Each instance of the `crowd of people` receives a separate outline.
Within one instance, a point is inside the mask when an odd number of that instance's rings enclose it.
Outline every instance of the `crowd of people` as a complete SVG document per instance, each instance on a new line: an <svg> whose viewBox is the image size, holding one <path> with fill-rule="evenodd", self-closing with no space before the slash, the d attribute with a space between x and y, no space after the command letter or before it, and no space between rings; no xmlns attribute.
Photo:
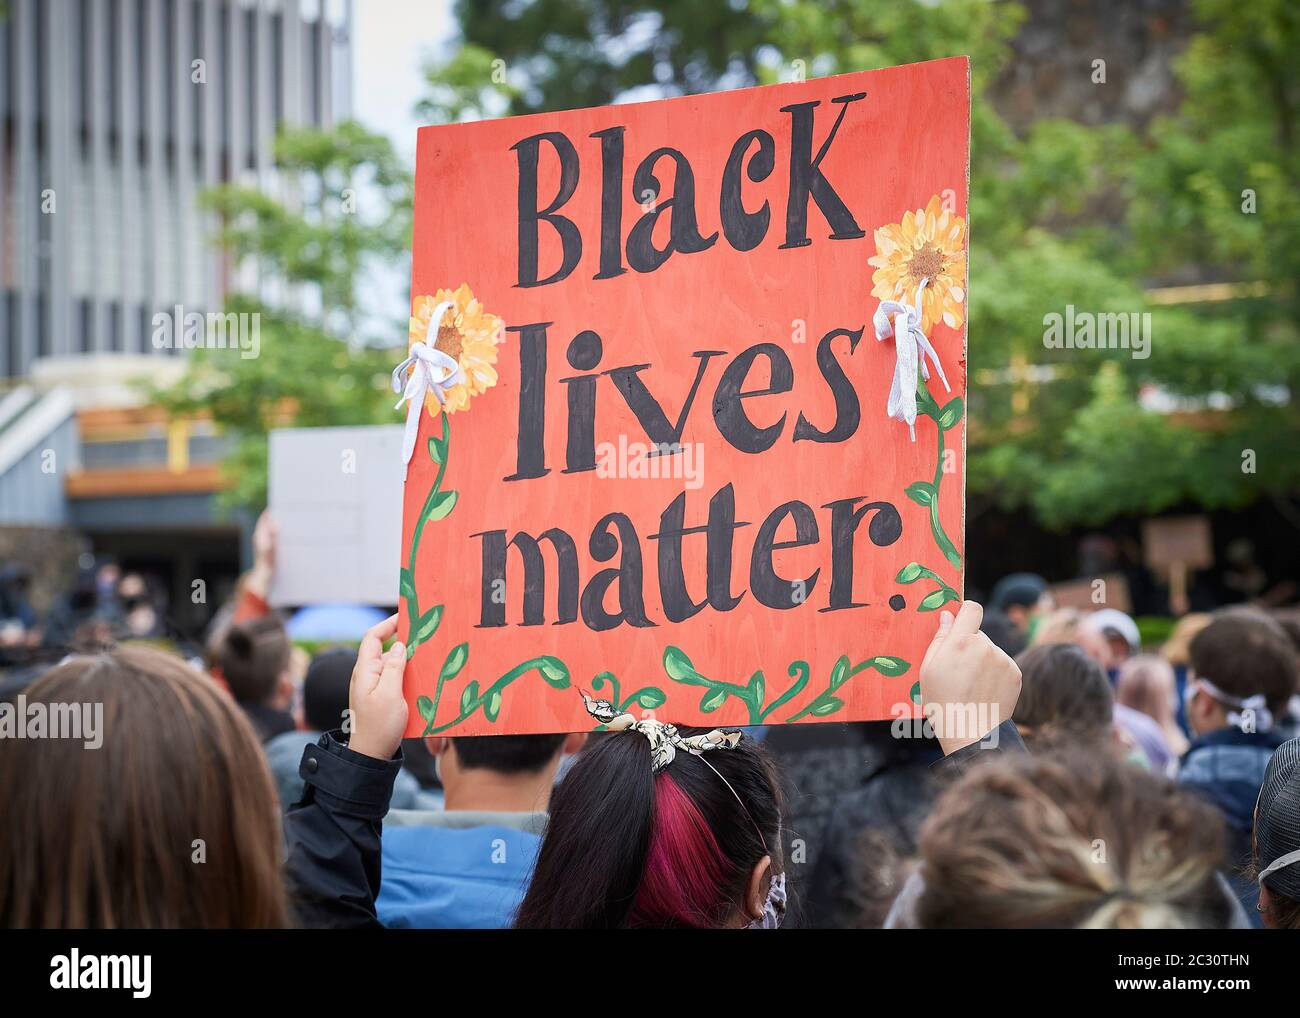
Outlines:
<svg viewBox="0 0 1300 1018"><path fill-rule="evenodd" d="M773 928L777 926L922 928L1241 927L1300 928L1300 623L1287 611L1241 605L1183 617L1160 648L1144 648L1137 624L1122 612L1057 609L1041 577L1009 575L987 597L942 614L918 674L925 724L869 723L710 731L664 725L588 698L593 733L405 739L404 651L396 615L371 629L357 647L296 648L267 598L274 567L274 527L262 523L254 540L257 561L194 654L159 648L130 574L86 571L62 632L68 644L53 667L7 669L0 687L0 924L11 927L260 927ZM102 745L93 749L67 739L5 737L4 706L102 704ZM5 611L36 629L18 576L0 578Z"/></svg>

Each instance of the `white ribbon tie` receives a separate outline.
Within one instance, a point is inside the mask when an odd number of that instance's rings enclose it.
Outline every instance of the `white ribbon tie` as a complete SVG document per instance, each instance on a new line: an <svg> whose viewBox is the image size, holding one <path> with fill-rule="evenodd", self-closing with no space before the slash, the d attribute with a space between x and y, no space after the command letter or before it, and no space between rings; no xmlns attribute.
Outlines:
<svg viewBox="0 0 1300 1018"><path fill-rule="evenodd" d="M912 442L916 442L914 424L917 415L916 394L918 365L923 378L928 381L930 377L927 358L931 361L946 390L951 391L936 351L921 329L922 315L922 293L929 280L923 278L918 286L914 305L892 300L881 301L872 319L877 340L882 341L892 335L895 339L895 368L887 405L887 417L907 423Z"/></svg>
<svg viewBox="0 0 1300 1018"><path fill-rule="evenodd" d="M400 409L403 403L408 404L402 451L404 463L409 464L418 435L420 415L428 391L432 391L442 405L446 400L446 390L464 381L465 377L458 361L434 346L443 316L456 305L450 300L436 305L431 314L425 340L412 346L408 357L394 369L391 381L393 391L402 395L394 408ZM402 376L410 368L410 375Z"/></svg>

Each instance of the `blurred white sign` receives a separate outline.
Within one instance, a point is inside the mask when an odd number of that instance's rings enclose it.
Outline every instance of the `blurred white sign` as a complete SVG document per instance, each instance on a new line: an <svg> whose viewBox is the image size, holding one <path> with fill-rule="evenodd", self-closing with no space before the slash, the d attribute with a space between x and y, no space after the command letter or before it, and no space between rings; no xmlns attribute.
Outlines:
<svg viewBox="0 0 1300 1018"><path fill-rule="evenodd" d="M399 425L276 429L269 434L269 508L279 527L275 574L270 596L273 606L338 602L388 606L397 605L404 473L401 451L403 428Z"/></svg>

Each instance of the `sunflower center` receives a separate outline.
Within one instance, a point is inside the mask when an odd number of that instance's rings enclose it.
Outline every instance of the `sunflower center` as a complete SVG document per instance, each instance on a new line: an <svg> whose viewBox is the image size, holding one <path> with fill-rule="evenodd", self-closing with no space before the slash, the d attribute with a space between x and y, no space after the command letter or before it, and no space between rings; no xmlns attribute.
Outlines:
<svg viewBox="0 0 1300 1018"><path fill-rule="evenodd" d="M462 348L462 337L453 325L440 325L434 345L436 349L459 361Z"/></svg>
<svg viewBox="0 0 1300 1018"><path fill-rule="evenodd" d="M943 258L940 252L932 247L926 246L915 252L910 261L909 266L910 275L916 280L927 279L933 281L943 270Z"/></svg>

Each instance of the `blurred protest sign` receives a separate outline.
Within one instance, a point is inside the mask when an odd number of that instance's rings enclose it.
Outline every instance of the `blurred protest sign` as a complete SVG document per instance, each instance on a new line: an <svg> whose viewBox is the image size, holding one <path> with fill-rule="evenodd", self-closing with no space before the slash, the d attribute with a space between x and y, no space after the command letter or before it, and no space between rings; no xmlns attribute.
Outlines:
<svg viewBox="0 0 1300 1018"><path fill-rule="evenodd" d="M1177 616L1189 611L1188 586L1188 574L1192 571L1209 568L1214 561L1210 522L1207 516L1185 516L1144 520L1142 528L1144 561L1156 575L1167 579L1170 592L1170 609Z"/></svg>
<svg viewBox="0 0 1300 1018"><path fill-rule="evenodd" d="M1051 584L1047 589L1058 607L1090 612L1104 608L1112 608L1129 614L1132 610L1130 594L1127 579L1122 573L1112 573L1092 578L1085 578Z"/></svg>
<svg viewBox="0 0 1300 1018"><path fill-rule="evenodd" d="M1209 518L1205 516L1153 518L1142 523L1143 558L1150 569L1159 573L1167 573L1171 567L1180 564L1188 570L1206 569L1213 565L1214 558Z"/></svg>
<svg viewBox="0 0 1300 1018"><path fill-rule="evenodd" d="M921 657L943 606L959 600L963 582L968 61L962 58L727 93L423 129L418 136L410 357L393 378L409 404L400 585L411 735L546 732L591 729L578 687L633 713L710 726L884 718L912 708Z"/></svg>
<svg viewBox="0 0 1300 1018"><path fill-rule="evenodd" d="M389 606L398 603L397 581L391 565L400 551L401 517L394 500L402 485L401 429L400 425L280 429L269 432L268 506L279 527L274 580L270 596L273 605L302 605L332 602Z"/></svg>

